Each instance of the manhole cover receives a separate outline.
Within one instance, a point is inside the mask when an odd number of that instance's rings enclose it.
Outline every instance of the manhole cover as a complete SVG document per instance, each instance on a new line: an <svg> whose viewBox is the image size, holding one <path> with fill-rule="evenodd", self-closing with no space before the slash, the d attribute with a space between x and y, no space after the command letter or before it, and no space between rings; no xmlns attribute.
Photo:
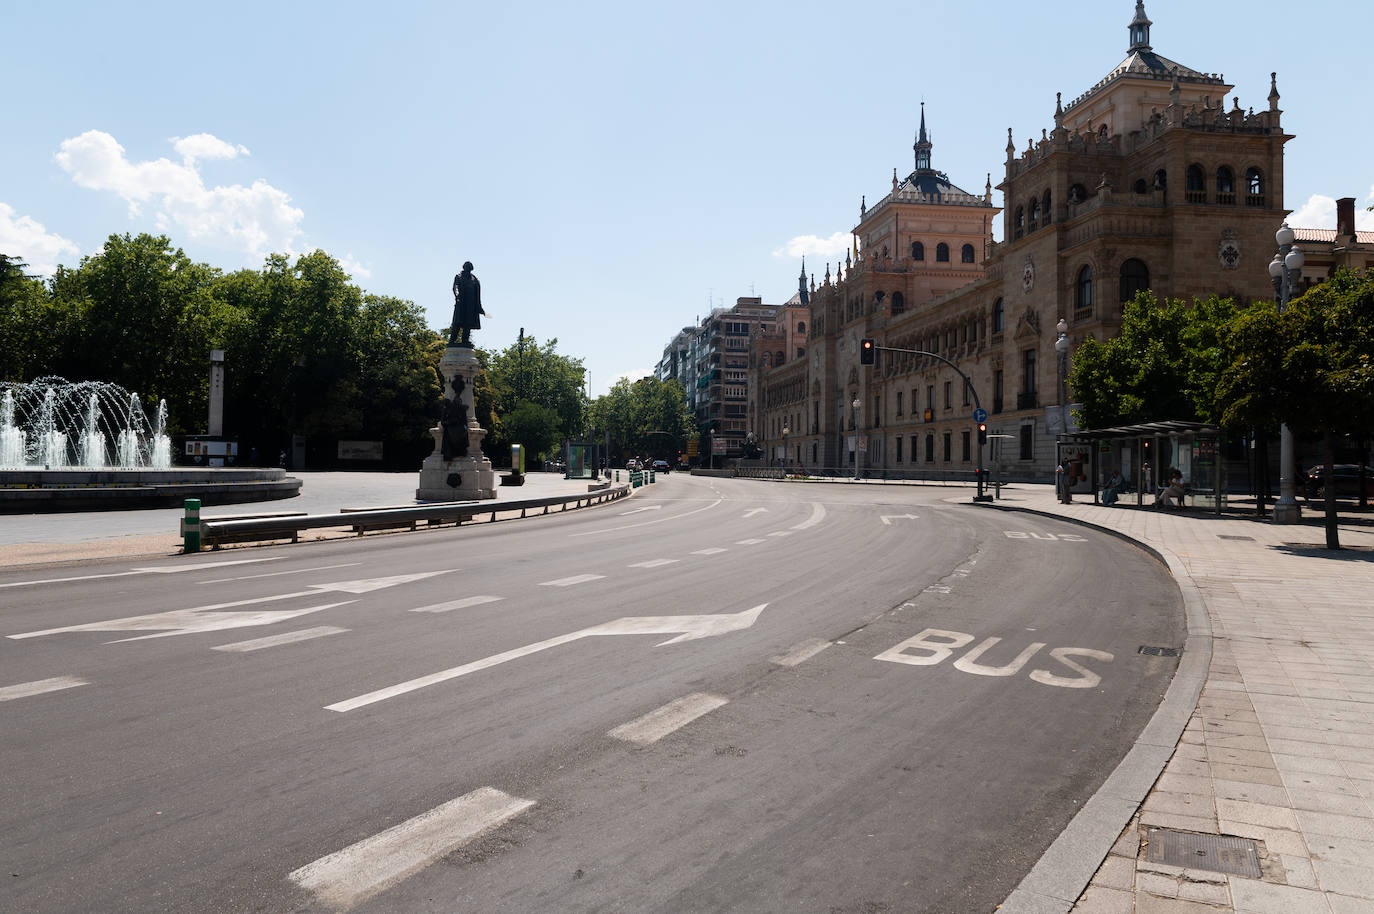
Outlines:
<svg viewBox="0 0 1374 914"><path fill-rule="evenodd" d="M1253 537L1245 535L1218 534L1218 538L1225 540L1244 541L1254 541Z"/></svg>
<svg viewBox="0 0 1374 914"><path fill-rule="evenodd" d="M1179 656L1179 649L1170 647L1145 646L1141 646L1137 649L1139 654L1154 656L1175 657Z"/></svg>
<svg viewBox="0 0 1374 914"><path fill-rule="evenodd" d="M1258 846L1254 840L1235 837L1201 834L1163 829L1149 829L1147 837L1146 859L1151 862L1238 875L1257 879L1262 877L1259 861Z"/></svg>

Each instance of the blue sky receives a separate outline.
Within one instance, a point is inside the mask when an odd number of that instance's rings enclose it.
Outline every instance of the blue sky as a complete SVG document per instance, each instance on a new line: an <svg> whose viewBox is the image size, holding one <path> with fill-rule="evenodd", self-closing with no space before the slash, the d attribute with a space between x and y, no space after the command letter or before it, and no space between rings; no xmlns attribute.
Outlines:
<svg viewBox="0 0 1374 914"><path fill-rule="evenodd" d="M192 257L225 269L261 265L264 252L323 249L342 260L363 288L419 302L436 329L449 322L452 278L464 259L474 261L489 316L475 340L488 348L512 343L521 328L586 361L593 396L619 377L648 374L673 334L710 309L751 293L779 303L795 292L802 251L815 274L841 258L863 194L876 201L890 189L892 168L908 174L921 99L935 143L933 164L970 192L1000 178L1008 126L1020 148L1051 125L1056 90L1075 98L1124 58L1135 0L1059 3L873 2L857 7L808 2L650 4L278 3L61 3L0 0L0 80L9 102L0 159L0 248L44 269L93 253L109 233L164 231ZM1300 226L1334 227L1334 197L1356 196L1363 228L1374 228L1374 122L1362 113L1374 8L1367 0L1331 0L1304 26L1304 7L1264 0L1239 5L1147 0L1155 51L1197 70L1225 73L1244 107L1265 107L1271 70L1277 70L1286 126L1285 199Z"/></svg>

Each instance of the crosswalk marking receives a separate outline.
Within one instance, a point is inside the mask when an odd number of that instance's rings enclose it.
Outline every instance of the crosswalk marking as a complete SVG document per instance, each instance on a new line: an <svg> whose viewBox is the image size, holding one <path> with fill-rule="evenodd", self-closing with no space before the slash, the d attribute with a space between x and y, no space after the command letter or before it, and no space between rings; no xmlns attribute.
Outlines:
<svg viewBox="0 0 1374 914"><path fill-rule="evenodd" d="M86 685L88 681L77 677L69 676L61 676L4 687L0 687L0 701L6 701Z"/></svg>
<svg viewBox="0 0 1374 914"><path fill-rule="evenodd" d="M621 725L608 732L609 736L642 745L650 745L696 719L728 703L728 699L706 693L694 693L675 700L636 719Z"/></svg>
<svg viewBox="0 0 1374 914"><path fill-rule="evenodd" d="M830 642L820 639L808 639L795 645L786 652L778 656L771 658L771 662L780 666L793 667L814 656L830 646Z"/></svg>
<svg viewBox="0 0 1374 914"><path fill-rule="evenodd" d="M511 796L491 787L482 787L293 871L287 878L312 893L324 906L343 909L353 906L417 873L438 859L536 805L534 801Z"/></svg>
<svg viewBox="0 0 1374 914"><path fill-rule="evenodd" d="M661 558L632 564L627 567L638 568L653 568L675 563L680 560L675 559Z"/></svg>
<svg viewBox="0 0 1374 914"><path fill-rule="evenodd" d="M597 580L605 577L604 575L592 574L583 574L550 581L541 582L540 586L549 586L564 587Z"/></svg>
<svg viewBox="0 0 1374 914"><path fill-rule="evenodd" d="M420 613L441 613L499 601L505 598L499 596L489 595L476 595L460 599L416 608L409 611Z"/></svg>
<svg viewBox="0 0 1374 914"><path fill-rule="evenodd" d="M228 652L248 652L290 643L303 641L349 631L348 629L330 626L320 626L301 630L213 647L212 650Z"/></svg>

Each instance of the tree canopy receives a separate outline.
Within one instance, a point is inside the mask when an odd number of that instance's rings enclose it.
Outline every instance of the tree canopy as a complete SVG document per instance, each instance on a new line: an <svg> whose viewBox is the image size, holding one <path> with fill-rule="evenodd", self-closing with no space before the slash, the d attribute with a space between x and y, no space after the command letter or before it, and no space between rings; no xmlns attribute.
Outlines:
<svg viewBox="0 0 1374 914"><path fill-rule="evenodd" d="M478 355L486 376L475 390L479 422L485 408L495 417L489 427L492 433L484 446L490 457L503 457L510 444L522 443L529 455L538 458L555 452L562 438L578 438L584 433L587 405L583 389L584 369L582 360L558 353L556 337L540 344L534 336L524 336L500 350L479 350Z"/></svg>
<svg viewBox="0 0 1374 914"><path fill-rule="evenodd" d="M606 394L591 403L589 423L594 440L609 437L612 450L644 455L657 455L672 460L685 449L688 438L695 435L695 421L687 406L684 390L677 380L662 381L656 378L648 377L632 382L622 378Z"/></svg>

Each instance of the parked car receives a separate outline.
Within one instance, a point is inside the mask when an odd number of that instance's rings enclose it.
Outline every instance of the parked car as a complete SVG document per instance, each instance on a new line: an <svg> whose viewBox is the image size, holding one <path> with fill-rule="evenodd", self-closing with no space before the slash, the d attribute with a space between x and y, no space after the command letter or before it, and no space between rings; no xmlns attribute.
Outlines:
<svg viewBox="0 0 1374 914"><path fill-rule="evenodd" d="M1338 499L1358 499L1360 492L1360 466L1355 464L1336 464L1333 468L1333 477L1335 485L1335 494ZM1325 496L1324 466L1316 466L1309 469L1305 475L1304 490L1307 498L1313 500L1323 500ZM1365 467L1364 492L1367 497L1374 498L1374 469Z"/></svg>
<svg viewBox="0 0 1374 914"><path fill-rule="evenodd" d="M652 469L657 473L668 473L672 470L670 464L665 460L659 459L652 462Z"/></svg>

